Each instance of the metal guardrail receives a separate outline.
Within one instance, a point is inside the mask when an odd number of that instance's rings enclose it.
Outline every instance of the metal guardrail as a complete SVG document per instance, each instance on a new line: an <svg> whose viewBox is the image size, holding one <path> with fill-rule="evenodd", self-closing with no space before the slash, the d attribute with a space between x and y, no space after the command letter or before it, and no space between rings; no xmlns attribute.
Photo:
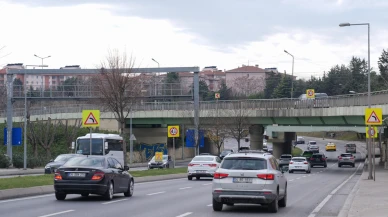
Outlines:
<svg viewBox="0 0 388 217"><path fill-rule="evenodd" d="M333 96L327 98L310 100L290 99L268 99L246 100L219 100L218 102L214 101L200 101L200 110L213 110L217 109L232 110L242 109L261 110L311 109L333 107L344 107L367 106L367 93L361 93L357 94L353 94ZM141 103L141 102L133 107L133 111L161 111L165 110L182 111L194 111L194 105L192 101L181 101L179 102L149 102ZM91 109L99 109L103 112L107 110L100 105L88 104L72 104L72 105L35 108L29 109L30 115L39 115L63 113L80 113L84 110ZM371 106L375 105L388 104L388 90L373 92L371 94ZM17 117L24 116L24 109L14 109L14 116ZM5 118L5 111L2 115L0 111L1 116Z"/></svg>

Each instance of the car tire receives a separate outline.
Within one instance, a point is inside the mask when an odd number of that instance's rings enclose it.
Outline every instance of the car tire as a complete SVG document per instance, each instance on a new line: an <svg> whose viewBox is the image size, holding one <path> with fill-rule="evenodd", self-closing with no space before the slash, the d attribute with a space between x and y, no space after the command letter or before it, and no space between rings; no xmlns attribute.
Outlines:
<svg viewBox="0 0 388 217"><path fill-rule="evenodd" d="M276 197L271 203L268 204L268 211L272 213L277 213L278 211L279 206L278 201L278 193Z"/></svg>
<svg viewBox="0 0 388 217"><path fill-rule="evenodd" d="M353 164L352 167L355 167L355 164Z"/></svg>
<svg viewBox="0 0 388 217"><path fill-rule="evenodd" d="M192 180L193 177L191 176L186 177L189 179L187 180Z"/></svg>
<svg viewBox="0 0 388 217"><path fill-rule="evenodd" d="M213 205L213 210L216 211L222 211L223 205L222 203L217 201L213 198L212 207Z"/></svg>
<svg viewBox="0 0 388 217"><path fill-rule="evenodd" d="M114 190L114 186L112 182L111 181L108 183L108 187L106 191L103 196L105 200L112 200L113 198Z"/></svg>
<svg viewBox="0 0 388 217"><path fill-rule="evenodd" d="M124 196L127 197L132 197L134 190L134 182L131 178L129 181L128 188L126 192L124 192Z"/></svg>
<svg viewBox="0 0 388 217"><path fill-rule="evenodd" d="M55 196L57 200L65 200L66 196L66 194L64 193L57 193L56 191Z"/></svg>
<svg viewBox="0 0 388 217"><path fill-rule="evenodd" d="M279 207L286 207L287 203L287 184L285 187L285 192L284 197L280 200L278 202Z"/></svg>
<svg viewBox="0 0 388 217"><path fill-rule="evenodd" d="M81 196L84 197L88 197L89 195L89 193L82 193Z"/></svg>
<svg viewBox="0 0 388 217"><path fill-rule="evenodd" d="M326 165L325 163L324 168L327 168L327 164Z"/></svg>
<svg viewBox="0 0 388 217"><path fill-rule="evenodd" d="M338 167L341 167L341 164L338 164Z"/></svg>
<svg viewBox="0 0 388 217"><path fill-rule="evenodd" d="M289 170L289 173L293 173L293 171L291 170Z"/></svg>

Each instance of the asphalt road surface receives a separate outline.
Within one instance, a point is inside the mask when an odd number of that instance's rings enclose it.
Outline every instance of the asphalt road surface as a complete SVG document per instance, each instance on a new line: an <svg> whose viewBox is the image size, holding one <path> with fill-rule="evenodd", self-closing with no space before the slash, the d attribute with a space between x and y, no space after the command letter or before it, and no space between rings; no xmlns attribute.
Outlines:
<svg viewBox="0 0 388 217"><path fill-rule="evenodd" d="M164 217L180 217L233 216L276 216L299 217L316 217L337 216L343 204L354 185L360 176L363 164L358 161L355 168L347 167L338 168L336 161L331 161L326 168L313 168L311 174L299 173L285 174L288 180L288 203L286 208L280 208L277 214L268 213L265 207L249 205L224 206L223 212L214 212L211 205L212 201L211 190L212 179L193 180L181 179L135 184L135 191L133 197L127 198L120 194L116 196L113 200L108 202L103 200L98 196L91 196L84 198L77 195L69 195L65 201L57 201L53 194L34 197L0 201L0 215L10 217L47 217L51 216L66 217L82 217L86 216L101 217L111 216L116 217L147 217L151 216ZM321 151L325 153L324 146L328 141L316 140L321 146ZM333 152L331 157L336 157L341 150L339 141L337 154Z"/></svg>

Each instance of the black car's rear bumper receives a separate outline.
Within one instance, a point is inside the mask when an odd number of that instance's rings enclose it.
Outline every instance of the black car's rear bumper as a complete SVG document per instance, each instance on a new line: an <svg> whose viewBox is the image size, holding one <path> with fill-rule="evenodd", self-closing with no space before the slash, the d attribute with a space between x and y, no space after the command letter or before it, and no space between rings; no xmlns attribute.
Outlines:
<svg viewBox="0 0 388 217"><path fill-rule="evenodd" d="M93 183L73 183L62 181L60 182L55 182L54 185L55 192L59 193L72 194L83 194L81 193L97 194L101 195L103 194L107 191L108 187L108 185L104 183L97 183L99 184Z"/></svg>

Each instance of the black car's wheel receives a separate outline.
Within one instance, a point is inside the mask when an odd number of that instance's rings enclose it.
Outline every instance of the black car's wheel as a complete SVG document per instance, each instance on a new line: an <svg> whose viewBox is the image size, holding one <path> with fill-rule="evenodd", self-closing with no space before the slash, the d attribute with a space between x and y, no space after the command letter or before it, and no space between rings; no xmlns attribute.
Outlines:
<svg viewBox="0 0 388 217"><path fill-rule="evenodd" d="M189 179L187 180L192 180L193 177L191 176L186 177Z"/></svg>
<svg viewBox="0 0 388 217"><path fill-rule="evenodd" d="M222 211L223 205L222 203L217 201L213 198L212 207L213 205L213 210L216 211Z"/></svg>
<svg viewBox="0 0 388 217"><path fill-rule="evenodd" d="M62 193L57 193L56 191L55 195L57 200L65 200L66 196L66 194Z"/></svg>
<svg viewBox="0 0 388 217"><path fill-rule="evenodd" d="M112 182L111 181L108 183L108 187L106 192L105 192L103 196L105 200L109 200L113 199L114 190L114 186Z"/></svg>
<svg viewBox="0 0 388 217"><path fill-rule="evenodd" d="M289 173L293 173L293 171L291 170L289 170Z"/></svg>
<svg viewBox="0 0 388 217"><path fill-rule="evenodd" d="M353 164L352 167L355 167L355 164Z"/></svg>
<svg viewBox="0 0 388 217"><path fill-rule="evenodd" d="M287 185L285 187L285 191L284 196L280 201L279 199L278 205L281 207L286 207L287 203Z"/></svg>
<svg viewBox="0 0 388 217"><path fill-rule="evenodd" d="M126 192L124 192L124 196L129 197L131 197L133 195L134 189L134 183L132 179L129 181L129 183L128 188Z"/></svg>
<svg viewBox="0 0 388 217"><path fill-rule="evenodd" d="M89 193L82 193L81 196L84 197L88 197L89 195Z"/></svg>
<svg viewBox="0 0 388 217"><path fill-rule="evenodd" d="M268 205L268 211L272 213L277 213L278 211L279 206L278 201L278 194L277 197L269 204Z"/></svg>

